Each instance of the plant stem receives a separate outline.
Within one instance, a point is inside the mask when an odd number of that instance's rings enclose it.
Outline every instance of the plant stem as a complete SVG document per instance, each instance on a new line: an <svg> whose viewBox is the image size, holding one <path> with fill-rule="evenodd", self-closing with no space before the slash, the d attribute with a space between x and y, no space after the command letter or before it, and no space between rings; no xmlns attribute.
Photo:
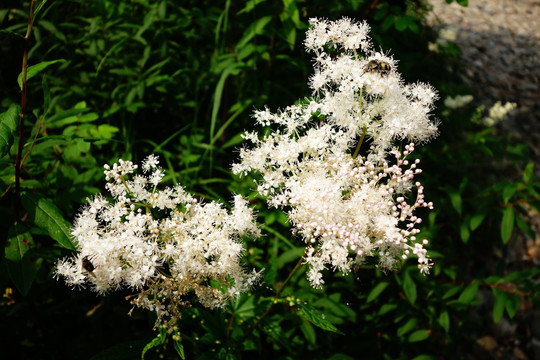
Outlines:
<svg viewBox="0 0 540 360"><path fill-rule="evenodd" d="M28 22L26 34L24 37L24 49L22 63L21 90L21 109L19 119L19 131L18 148L16 157L15 172L15 194L14 213L16 222L20 222L20 175L23 146L24 117L26 110L26 85L27 69L28 53L30 46L30 38L33 21L33 17L36 1L32 0L30 5L30 9L28 17Z"/></svg>
<svg viewBox="0 0 540 360"><path fill-rule="evenodd" d="M366 134L367 130L368 129L364 126L362 130L362 134L360 139L358 143L354 153L352 157L353 157L354 160L358 155L360 149Z"/></svg>
<svg viewBox="0 0 540 360"><path fill-rule="evenodd" d="M274 301L272 303L263 314L250 328L242 338L240 342L242 343L249 337L262 321L272 310L278 302L276 300L280 298L282 292L294 274L300 267L309 248L310 247L306 247L306 250L295 266L291 271L286 279L282 284L276 293Z"/></svg>

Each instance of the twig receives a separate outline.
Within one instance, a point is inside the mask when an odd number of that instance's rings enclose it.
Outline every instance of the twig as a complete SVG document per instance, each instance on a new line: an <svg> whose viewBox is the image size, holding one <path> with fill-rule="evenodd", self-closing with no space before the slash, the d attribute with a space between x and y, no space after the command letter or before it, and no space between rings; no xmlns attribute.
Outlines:
<svg viewBox="0 0 540 360"><path fill-rule="evenodd" d="M20 174L23 145L24 116L26 111L26 85L27 69L28 53L30 46L30 38L33 21L33 17L36 1L32 0L30 5L30 9L28 17L28 22L26 34L24 37L24 49L22 63L21 90L21 110L19 118L19 131L18 148L16 157L15 172L15 194L14 213L16 222L20 222Z"/></svg>

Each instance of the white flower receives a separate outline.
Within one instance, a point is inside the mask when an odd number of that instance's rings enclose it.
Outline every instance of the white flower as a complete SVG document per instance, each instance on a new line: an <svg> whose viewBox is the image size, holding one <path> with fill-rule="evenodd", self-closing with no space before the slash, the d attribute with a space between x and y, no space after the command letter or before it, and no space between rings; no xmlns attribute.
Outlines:
<svg viewBox="0 0 540 360"><path fill-rule="evenodd" d="M390 56L372 51L367 24L344 19L334 22L310 19L311 28L307 33L305 43L307 50L315 53L315 72L309 81L314 97L299 105L290 106L275 114L267 110L255 112L254 117L259 124L274 127L274 131L259 140L253 133L245 136L254 146L240 150L240 163L233 165L233 173L242 174L255 171L262 175L257 188L271 206L283 208L287 213L295 234L300 234L307 246L304 261L309 265L308 279L315 288L324 285L322 272L326 269L347 273L353 266L371 256L378 257L381 269L394 269L399 260L413 255L417 257L423 274L428 271L430 263L422 244L415 240L421 220L413 212L420 207L432 208L434 204L424 201L423 188L415 177L422 172L418 167L419 160L410 161L415 143L424 142L437 135L437 123L429 119L437 94L431 86L421 83L405 85L397 70L397 62ZM357 156L355 149L369 140L370 144L367 152ZM400 150L394 147L395 140L413 141Z"/></svg>
<svg viewBox="0 0 540 360"><path fill-rule="evenodd" d="M453 98L452 97L448 97L444 99L444 105L449 108L452 109L457 109L462 107L466 105L472 101L474 96L470 95L458 95Z"/></svg>
<svg viewBox="0 0 540 360"><path fill-rule="evenodd" d="M507 118L508 113L515 108L516 108L517 104L508 102L503 105L498 100L489 110L489 115L481 120L487 126L493 126Z"/></svg>
<svg viewBox="0 0 540 360"><path fill-rule="evenodd" d="M158 318L156 324L172 328L179 319L181 309L189 304L189 293L194 292L202 305L211 308L224 306L230 298L248 290L257 280L259 273L247 273L239 263L244 250L240 238L245 235L258 236L259 232L254 220L253 212L241 196L235 196L233 209L229 212L217 203L200 203L185 192L181 185L157 191L156 187L163 176L156 157L151 155L143 163L143 170L149 173L144 176L132 175L138 167L129 161L120 161L112 166L105 166L105 174L109 182L106 186L115 200L110 204L101 194L88 202L75 221L72 233L76 241L78 253L74 257L61 260L57 263L56 276L61 277L71 286L91 286L93 290L101 294L124 287L130 288L137 294L132 299L133 304L156 312Z"/></svg>

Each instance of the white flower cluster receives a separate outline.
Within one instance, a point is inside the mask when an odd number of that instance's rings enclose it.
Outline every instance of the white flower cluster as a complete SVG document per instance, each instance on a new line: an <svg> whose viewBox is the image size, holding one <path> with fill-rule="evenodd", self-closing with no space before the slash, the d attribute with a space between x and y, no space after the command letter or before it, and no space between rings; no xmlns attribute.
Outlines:
<svg viewBox="0 0 540 360"><path fill-rule="evenodd" d="M457 38L459 30L454 27L449 27L447 28L442 28L439 30L438 37L435 42L428 42L428 49L433 52L439 53L441 47L443 48L447 47L450 43L454 43Z"/></svg>
<svg viewBox="0 0 540 360"><path fill-rule="evenodd" d="M321 271L326 268L348 272L353 264L363 261L367 256L377 256L381 269L393 269L398 258L405 258L411 253L417 256L421 273L426 273L431 265L423 247L428 241L416 241L417 226L422 220L412 213L419 207L432 208L432 204L424 201L423 188L414 178L420 171L417 166L418 160L410 162L407 158L414 149L414 143L425 141L436 135L437 124L430 120L430 113L437 95L431 87L425 84L405 85L396 70L396 63L391 57L372 50L368 25L345 19L334 22L312 19L305 43L307 50L315 53L315 72L309 81L315 97L301 105L290 106L275 115L268 110L254 112L256 121L263 126L275 126L275 130L259 140L257 133L246 133L245 138L253 143L253 148L240 150L241 163L233 165L233 173L244 174L255 171L263 175L257 191L267 197L270 205L287 209L295 233L301 234L308 246L305 260L310 266L308 276L312 286L319 287L324 283ZM370 138L371 145L367 153L357 157L359 146ZM406 139L411 143L401 152L394 145L395 141ZM414 201L407 200L413 190L417 194Z"/></svg>
<svg viewBox="0 0 540 360"><path fill-rule="evenodd" d="M454 110L465 106L470 103L473 99L473 95L458 95L454 97L449 96L444 99L444 105L448 108Z"/></svg>
<svg viewBox="0 0 540 360"><path fill-rule="evenodd" d="M258 236L259 231L255 224L253 212L241 196L235 196L233 209L229 212L216 202L201 204L180 186L158 190L157 186L164 175L155 156L149 156L143 163L144 175L133 175L137 168L131 161L121 161L111 167L105 166L107 188L115 200L111 203L99 194L89 203L76 218L72 234L76 240L78 252L76 256L58 261L56 276L64 278L69 285L78 286L90 285L94 291L102 293L127 286L138 293L132 297L132 303L156 312L158 319L156 324L172 329L180 317L180 310L189 305L189 293L195 294L202 305L211 308L223 306L229 299L249 289L259 277L257 273L247 273L240 264L240 258L244 250L240 240L243 235Z"/></svg>
<svg viewBox="0 0 540 360"><path fill-rule="evenodd" d="M502 121L506 119L509 112L516 108L517 104L515 103L508 102L503 105L499 100L489 109L489 116L482 118L482 123L486 126L493 126Z"/></svg>

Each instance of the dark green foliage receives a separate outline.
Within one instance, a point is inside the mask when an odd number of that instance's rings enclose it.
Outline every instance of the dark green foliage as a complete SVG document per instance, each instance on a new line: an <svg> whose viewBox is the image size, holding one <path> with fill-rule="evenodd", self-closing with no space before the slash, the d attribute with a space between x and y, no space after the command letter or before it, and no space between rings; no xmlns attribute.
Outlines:
<svg viewBox="0 0 540 360"><path fill-rule="evenodd" d="M437 54L428 52L426 43L435 37L422 20L428 9L424 1L303 1L297 0L203 1L65 1L37 1L28 51L23 138L18 137L22 82L21 67L30 2L5 1L0 7L0 193L2 258L0 263L1 319L2 358L42 359L83 358L101 359L166 358L228 359L245 358L276 359L459 359L476 353L475 340L490 323L519 318L521 301L538 303L537 266L506 262L504 257L522 233L531 234L526 207L540 210L540 187L530 155L524 145L513 143L495 128L485 128L471 121L480 114L472 107L450 112L439 103L440 137L424 147L421 155L426 198L436 206L424 223L422 236L430 239L435 268L427 278L419 274L413 261L405 262L397 274L382 274L370 263L347 275L329 273L325 291L311 289L301 266L282 290L283 282L304 252L303 244L290 233L285 214L267 207L255 193L253 179L233 177L230 172L244 130L254 128L250 115L254 108L279 109L309 95L306 83L312 69L301 45L309 17L366 19L371 25L376 46L393 52L407 81L428 81L441 92L441 98L469 92L456 77L460 70L455 45ZM151 153L159 155L169 183L180 183L188 190L209 199L231 201L231 193L249 195L265 235L247 246L246 267L264 269L264 282L220 312L193 307L185 310L178 337L152 331L153 316L137 310L128 318L129 304L123 299L130 291L98 298L88 291L73 291L51 277L54 263L74 248L68 229L84 199L103 190L102 165L124 159L140 159ZM22 141L20 190L14 185L18 141ZM260 323L255 322L271 307Z"/></svg>

